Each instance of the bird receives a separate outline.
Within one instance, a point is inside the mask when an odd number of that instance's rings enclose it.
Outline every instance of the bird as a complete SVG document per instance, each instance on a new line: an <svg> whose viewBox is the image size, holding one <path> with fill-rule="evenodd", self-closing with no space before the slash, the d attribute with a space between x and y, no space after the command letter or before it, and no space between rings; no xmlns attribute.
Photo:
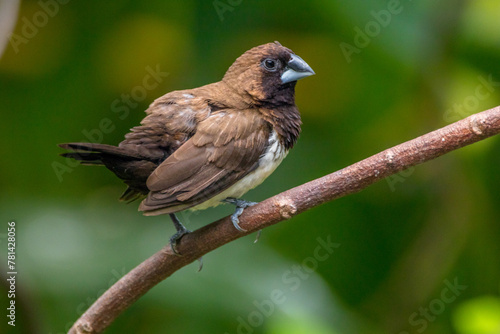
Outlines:
<svg viewBox="0 0 500 334"><path fill-rule="evenodd" d="M220 81L192 89L172 91L154 100L146 111L146 115L139 126L133 127L118 146L96 143L67 143L58 145L68 151L61 156L77 160L84 165L104 165L128 186L119 200L127 202L142 199L138 209L146 216L169 214L177 232L169 239L172 250L177 253L176 246L182 236L190 232L174 214L184 210L200 210L226 203L234 204L236 208L230 219L237 230L245 232L239 225L239 217L244 209L257 203L240 199L246 192L262 183L278 166L287 155L298 139L302 123L299 111L295 103L295 87L298 80L315 74L312 68L300 57L288 48L276 41L251 48L235 60Z"/></svg>

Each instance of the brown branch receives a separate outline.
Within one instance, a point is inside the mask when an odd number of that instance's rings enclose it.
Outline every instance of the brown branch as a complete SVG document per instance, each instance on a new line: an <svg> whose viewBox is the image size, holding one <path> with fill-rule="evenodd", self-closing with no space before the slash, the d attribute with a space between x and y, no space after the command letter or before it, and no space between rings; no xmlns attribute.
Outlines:
<svg viewBox="0 0 500 334"><path fill-rule="evenodd" d="M209 252L236 239L290 218L295 215L322 204L347 195L358 192L379 180L415 165L428 161L454 150L484 139L500 132L500 106L472 116L379 153L343 169L281 193L245 210L240 219L240 226L248 231L243 234L234 228L228 216L203 227L183 237L177 248L182 256L174 255L168 245L149 258L123 277L100 297L81 317L70 329L69 333L100 333L112 323L116 317L154 286L178 270Z"/></svg>

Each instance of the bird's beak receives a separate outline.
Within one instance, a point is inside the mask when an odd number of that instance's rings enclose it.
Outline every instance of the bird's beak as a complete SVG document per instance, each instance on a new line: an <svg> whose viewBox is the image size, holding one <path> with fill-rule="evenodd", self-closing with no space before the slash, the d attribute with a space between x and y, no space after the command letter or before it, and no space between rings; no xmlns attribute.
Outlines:
<svg viewBox="0 0 500 334"><path fill-rule="evenodd" d="M312 69L303 59L296 55L292 54L290 59L287 64L285 70L281 76L281 80L283 84L298 80L305 77L310 76L316 74Z"/></svg>

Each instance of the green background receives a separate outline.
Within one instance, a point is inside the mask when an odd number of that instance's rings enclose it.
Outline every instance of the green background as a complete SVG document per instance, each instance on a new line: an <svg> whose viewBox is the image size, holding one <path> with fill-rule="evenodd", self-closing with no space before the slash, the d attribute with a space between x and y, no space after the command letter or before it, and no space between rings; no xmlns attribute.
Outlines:
<svg viewBox="0 0 500 334"><path fill-rule="evenodd" d="M298 82L296 99L304 121L300 139L281 166L264 184L245 195L246 199L258 201L344 167L380 151L478 112L500 104L500 2L492 0L456 1L359 1L236 1L64 1L46 0L22 2L14 34L0 61L0 141L2 161L0 165L0 266L5 290L7 222L13 220L17 228L17 327L7 326L3 310L1 326L14 333L64 333L79 316L112 283L165 245L174 230L168 217L143 217L137 210L138 202L126 205L117 201L125 186L105 168L68 165L56 143L87 140L85 133L92 133L95 140L114 145L145 116L143 112L154 99L170 91L196 87L219 80L235 58L253 46L277 40L302 57L318 74ZM260 242L253 244L254 236L245 237L204 256L204 269L197 274L197 263L187 266L147 293L112 324L106 333L438 333L487 334L500 332L500 175L500 138L494 137L384 180L355 195L323 205L263 231ZM139 92L150 67L169 74L121 113L115 108L124 95ZM232 206L179 215L188 228L195 229L233 212ZM319 239L337 243L332 253L318 253ZM0 302L4 311L8 302L7 291L1 291Z"/></svg>

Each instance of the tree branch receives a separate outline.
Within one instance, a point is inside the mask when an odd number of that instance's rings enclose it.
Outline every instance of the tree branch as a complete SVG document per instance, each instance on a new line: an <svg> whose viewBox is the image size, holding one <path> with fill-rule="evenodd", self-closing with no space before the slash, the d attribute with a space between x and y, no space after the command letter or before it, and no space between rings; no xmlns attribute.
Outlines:
<svg viewBox="0 0 500 334"><path fill-rule="evenodd" d="M447 126L386 150L338 171L291 189L246 209L240 218L240 226L248 232L242 233L235 229L228 216L199 229L183 237L177 247L182 256L174 255L168 244L123 277L102 295L77 321L68 333L100 333L112 323L120 314L154 286L181 268L213 250L236 239L290 218L300 213L329 201L358 192L379 180L415 165L428 161L454 150L484 139L500 132L500 106L471 116Z"/></svg>

